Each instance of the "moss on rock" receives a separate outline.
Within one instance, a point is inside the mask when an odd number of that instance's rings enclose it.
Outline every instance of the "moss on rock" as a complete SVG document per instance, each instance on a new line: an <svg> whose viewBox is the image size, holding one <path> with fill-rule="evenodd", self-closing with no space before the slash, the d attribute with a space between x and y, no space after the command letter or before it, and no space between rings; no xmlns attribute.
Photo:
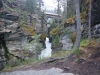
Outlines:
<svg viewBox="0 0 100 75"><path fill-rule="evenodd" d="M54 35L58 33L56 32L60 29L58 28L59 27L55 28L50 31L50 35Z"/></svg>
<svg viewBox="0 0 100 75"><path fill-rule="evenodd" d="M43 33L45 34L43 34L39 37L41 41L45 41L47 36L47 34Z"/></svg>
<svg viewBox="0 0 100 75"><path fill-rule="evenodd" d="M74 15L74 16L66 20L64 24L67 23L71 24L75 23L76 15ZM82 12L80 15L81 21L81 23L84 23L86 18L86 12Z"/></svg>
<svg viewBox="0 0 100 75"><path fill-rule="evenodd" d="M24 25L23 28L26 33L32 36L34 36L36 33L34 29L35 28L33 28L30 26Z"/></svg>

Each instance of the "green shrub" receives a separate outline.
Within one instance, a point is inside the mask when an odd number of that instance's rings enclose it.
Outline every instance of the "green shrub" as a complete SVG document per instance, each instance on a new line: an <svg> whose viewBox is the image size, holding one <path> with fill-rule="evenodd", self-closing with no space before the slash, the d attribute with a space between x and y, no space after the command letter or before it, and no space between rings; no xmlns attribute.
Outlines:
<svg viewBox="0 0 100 75"><path fill-rule="evenodd" d="M69 54L73 51L71 50L67 50L69 51L63 50L59 51L55 53L52 53L52 56L50 57L65 57L69 55L71 55Z"/></svg>
<svg viewBox="0 0 100 75"><path fill-rule="evenodd" d="M57 45L60 43L59 39L59 35L56 35L55 39L54 40L54 44Z"/></svg>
<svg viewBox="0 0 100 75"><path fill-rule="evenodd" d="M80 47L83 46L87 46L88 44L88 40L86 39L82 39L80 43Z"/></svg>
<svg viewBox="0 0 100 75"><path fill-rule="evenodd" d="M25 66L37 63L37 62L42 61L37 58L31 58L25 61L23 59L22 61L18 61L18 65L13 67L11 67L13 66L8 63L6 64L4 70L2 71L8 71L13 70L20 67L21 66Z"/></svg>
<svg viewBox="0 0 100 75"><path fill-rule="evenodd" d="M56 27L56 26L55 22L54 21L50 23L51 27L50 25L50 32L51 30L52 29Z"/></svg>

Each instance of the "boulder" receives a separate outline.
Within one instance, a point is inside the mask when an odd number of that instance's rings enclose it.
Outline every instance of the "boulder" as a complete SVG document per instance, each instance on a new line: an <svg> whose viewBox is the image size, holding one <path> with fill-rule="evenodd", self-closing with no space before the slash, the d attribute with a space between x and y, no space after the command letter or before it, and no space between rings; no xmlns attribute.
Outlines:
<svg viewBox="0 0 100 75"><path fill-rule="evenodd" d="M51 48L53 52L61 51L63 46L63 44L61 43L54 45L56 44L52 43Z"/></svg>
<svg viewBox="0 0 100 75"><path fill-rule="evenodd" d="M63 36L60 41L61 41L63 45L62 50L71 50L71 48L73 45L72 41L71 40L68 36Z"/></svg>
<svg viewBox="0 0 100 75"><path fill-rule="evenodd" d="M8 61L8 64L12 67L14 67L18 65L19 64L19 60L15 59L12 59Z"/></svg>

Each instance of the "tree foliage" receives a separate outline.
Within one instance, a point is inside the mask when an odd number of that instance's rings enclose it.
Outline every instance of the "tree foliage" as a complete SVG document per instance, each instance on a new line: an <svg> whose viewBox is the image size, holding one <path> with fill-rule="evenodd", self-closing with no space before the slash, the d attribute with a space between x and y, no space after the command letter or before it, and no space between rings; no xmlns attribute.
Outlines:
<svg viewBox="0 0 100 75"><path fill-rule="evenodd" d="M37 0L37 4L39 9L41 9L41 6L45 5L44 4L42 0Z"/></svg>
<svg viewBox="0 0 100 75"><path fill-rule="evenodd" d="M54 44L57 45L60 43L59 39L59 35L56 35L55 39L54 40Z"/></svg>
<svg viewBox="0 0 100 75"><path fill-rule="evenodd" d="M26 7L27 11L31 13L35 13L35 12L37 8L37 4L36 0L26 0Z"/></svg>
<svg viewBox="0 0 100 75"><path fill-rule="evenodd" d="M69 0L67 6L67 18L69 18L75 15L75 14L74 1L73 0Z"/></svg>
<svg viewBox="0 0 100 75"><path fill-rule="evenodd" d="M32 13L36 13L37 9L38 10L41 10L41 6L45 5L44 4L42 0L26 0L26 7L27 11ZM40 9L38 9L38 8L39 8Z"/></svg>

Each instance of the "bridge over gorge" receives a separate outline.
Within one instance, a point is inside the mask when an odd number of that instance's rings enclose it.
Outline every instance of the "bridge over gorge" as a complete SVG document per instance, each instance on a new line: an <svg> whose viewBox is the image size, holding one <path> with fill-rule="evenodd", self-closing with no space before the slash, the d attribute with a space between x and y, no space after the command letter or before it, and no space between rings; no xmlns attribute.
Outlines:
<svg viewBox="0 0 100 75"><path fill-rule="evenodd" d="M60 24L62 20L61 15L56 14L52 13L45 12L44 15L45 13L47 24L49 24L48 20L51 19L55 21L56 25L59 25Z"/></svg>

